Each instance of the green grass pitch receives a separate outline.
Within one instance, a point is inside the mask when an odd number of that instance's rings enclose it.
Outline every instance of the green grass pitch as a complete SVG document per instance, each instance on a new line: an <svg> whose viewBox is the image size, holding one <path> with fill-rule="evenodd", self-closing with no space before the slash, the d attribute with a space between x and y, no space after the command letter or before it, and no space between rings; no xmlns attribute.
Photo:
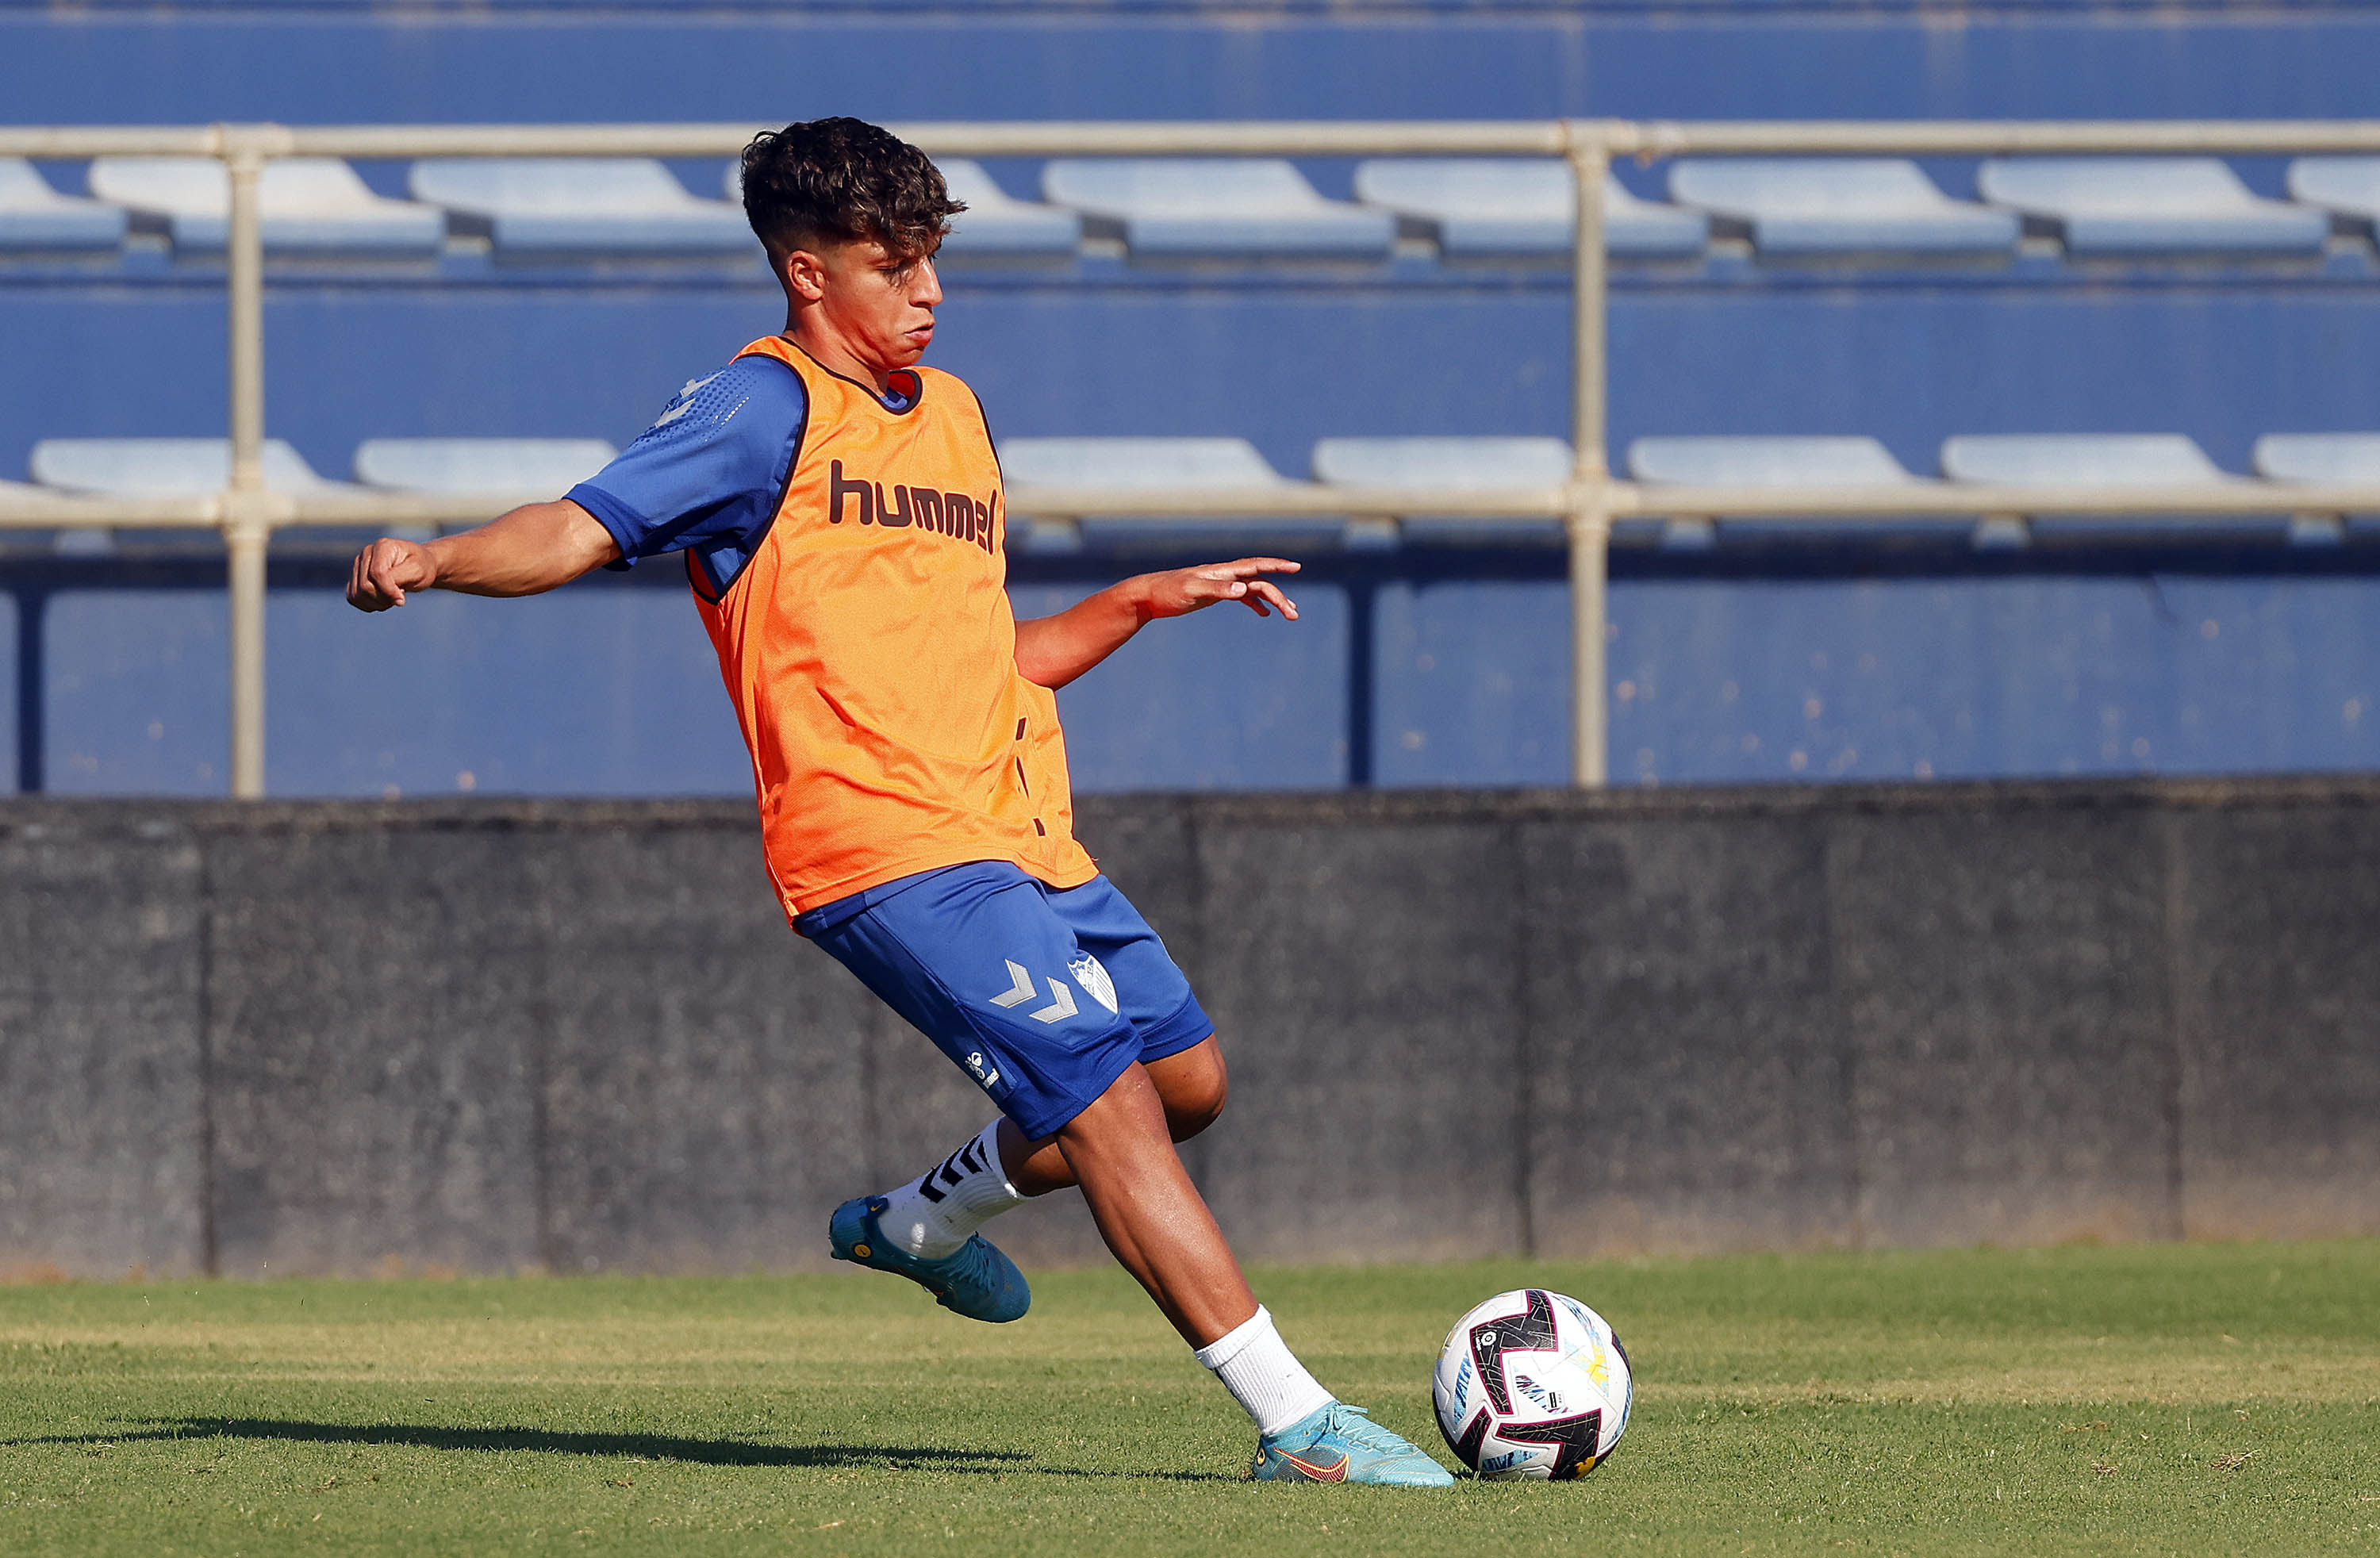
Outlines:
<svg viewBox="0 0 2380 1558"><path fill-rule="evenodd" d="M0 1552L10 1554L528 1553L2380 1553L2380 1242L2361 1242L1262 1271L1257 1284L1323 1381L1435 1450L1426 1377L1445 1327L1478 1298L1524 1284L1572 1292L1613 1319L1639 1365L1639 1406L1619 1454L1578 1484L1474 1483L1439 1492L1246 1484L1249 1426L1128 1283L1113 1271L1042 1274L1029 1318L1001 1329L950 1319L907 1284L869 1273L795 1278L92 1284L0 1288Z"/></svg>

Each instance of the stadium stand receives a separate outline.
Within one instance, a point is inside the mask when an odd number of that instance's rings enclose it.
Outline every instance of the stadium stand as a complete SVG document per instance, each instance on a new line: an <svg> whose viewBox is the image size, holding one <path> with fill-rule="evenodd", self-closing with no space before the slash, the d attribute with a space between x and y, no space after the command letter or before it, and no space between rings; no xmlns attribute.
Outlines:
<svg viewBox="0 0 2380 1558"><path fill-rule="evenodd" d="M123 242L128 230L128 213L103 202L65 195L51 187L29 160L0 156L0 251L29 252L113 250Z"/></svg>
<svg viewBox="0 0 2380 1558"><path fill-rule="evenodd" d="M1396 213L1412 235L1434 241L1448 258L1567 255L1572 251L1575 219L1575 185L1567 164L1550 159L1369 159L1357 165L1353 185L1359 201ZM1607 252L1636 258L1696 256L1707 237L1707 219L1700 213L1639 199L1617 179L1606 176L1605 227Z"/></svg>
<svg viewBox="0 0 2380 1558"><path fill-rule="evenodd" d="M2131 157L2069 158L1988 159L1978 171L1978 188L1986 200L2023 212L2028 224L2061 239L2070 253L2309 253L2320 250L2331 225L2324 213L2253 195L2232 169L2219 159Z"/></svg>
<svg viewBox="0 0 2380 1558"><path fill-rule="evenodd" d="M268 162L258 180L258 199L263 244L270 250L387 255L434 255L443 244L445 219L435 208L376 195L343 160L308 157ZM91 163L88 180L94 196L129 210L136 226L163 230L177 251L218 251L225 248L228 230L229 181L222 163L212 157L100 157Z"/></svg>
<svg viewBox="0 0 2380 1558"><path fill-rule="evenodd" d="M1346 437L1319 440L1314 446L1310 464L1314 479L1326 484L1353 487L1398 487L1474 491L1560 486L1571 478L1574 455L1567 442L1553 437ZM1399 540L1419 545L1553 545L1564 540L1563 526L1553 520L1468 520L1416 516L1402 520Z"/></svg>
<svg viewBox="0 0 2380 1558"><path fill-rule="evenodd" d="M1043 168L1042 188L1050 201L1083 212L1091 236L1120 239L1137 256L1385 259L1393 242L1395 221L1390 213L1323 199L1293 163L1280 159L1173 158L1170 159L1053 159Z"/></svg>
<svg viewBox="0 0 2380 1558"><path fill-rule="evenodd" d="M1893 158L1743 158L1681 161L1669 171L1669 189L1674 201L1712 213L1721 235L1749 237L1757 252L1775 255L1953 254L2010 253L2018 243L2020 222L2014 214L1949 199L1911 160Z"/></svg>
<svg viewBox="0 0 2380 1558"><path fill-rule="evenodd" d="M358 483L397 491L514 494L550 499L559 496L602 468L618 453L613 444L601 439L468 438L382 438L365 441L356 449L353 469Z"/></svg>
<svg viewBox="0 0 2380 1558"><path fill-rule="evenodd" d="M908 119L2345 117L2367 113L2380 32L2367 8L2012 0L1970 8L1829 7L1761 0L1620 0L1566 8L1479 0L1396 7L1021 0L993 8L917 0L885 49L887 22L846 6L730 6L705 14L698 47L677 5L374 6L350 0L227 11L176 0L105 10L119 49L96 50L78 7L18 7L0 43L1 116L20 124L783 121L788 81L833 82L856 113ZM1793 548L1612 554L1613 770L1623 778L1725 781L2262 768L2301 770L2380 761L2369 681L2380 549L2347 545L2325 556L2176 535L2107 553L2051 549L1979 561L1940 549L1914 561L1846 537ZM2237 250L2169 228L2175 248L2090 248L2087 221L2064 264L2052 243L2026 245L2024 263L1909 264L1910 251L1843 255L1809 271L1706 250L1702 213L1650 198L1668 173L1658 158L1620 173L1609 242L1650 214L1684 237L1612 270L1609 419L1614 448L1656 434L1872 434L1905 471L1930 474L1946 434L2120 426L2169 428L2246 471L2266 428L2380 428L2380 260L2355 207L2350 164L2367 159L2301 158L2289 250ZM1324 475L1318 443L1400 435L1554 439L1569 431L1568 169L1549 158L1475 211L1374 171L1433 160L1318 158L1292 165L1329 209L1351 194L1411 241L1357 275L1270 264L1274 251L1111 254L1057 243L1046 265L952 265L947 329L932 359L981 390L1004 454L1022 435L1244 434L1272 469ZM1560 783L1568 624L1560 551L1407 526L1404 552L1354 556L1316 546L1297 632L1249 640L1266 684L1284 690L1263 739L1245 735L1236 705L1160 750L1137 720L1154 705L1203 708L1219 677L1200 658L1130 660L1068 690L1081 771L1096 786ZM613 264L620 219L599 218L595 245L491 266L475 242L435 265L358 265L276 251L267 267L268 426L321 470L345 474L360 440L480 430L626 441L676 385L775 323L775 304L732 210L717 265ZM674 644L683 607L663 569L598 581L499 617L427 602L361 632L341 615L330 565L275 541L273 789L595 788L732 792L748 784L731 733L710 769L686 758L698 726L675 679L649 703L589 693L617 718L545 733L484 688L428 692L395 761L317 714L341 677L450 652L468 668L486 646L567 673L628 642ZM116 568L33 556L19 532L0 606L0 698L13 684L33 708L19 784L220 793L225 772L213 719L143 735L158 712L220 698L221 547ZM223 298L212 255L176 262L105 204L76 208L103 237L79 259L15 245L8 212L52 212L84 188L71 164L26 169L40 189L0 173L0 452L38 439L221 428ZM1013 558L1020 598L1061 604L1113 565L1099 555ZM2229 625L2243 616L2289 640L2301 673L2277 692ZM1359 637L1374 635L1373 766L1353 749ZM2280 194L2277 159L2216 164L2237 197ZM719 164L667 164L686 190L713 194ZM1040 187L1030 158L987 164L1026 197ZM1937 189L1971 195L1964 164L1924 163ZM2187 663L2162 636L2161 600L2192 629ZM404 167L356 170L382 196L406 193ZM1969 691L1975 676L2027 690L2003 706ZM2131 722L2114 748L2102 741L2100 705Z"/></svg>
<svg viewBox="0 0 2380 1558"><path fill-rule="evenodd" d="M759 248L737 205L692 196L661 162L651 159L441 158L414 163L407 179L413 199L445 208L455 231L489 237L498 256L574 254L741 255Z"/></svg>

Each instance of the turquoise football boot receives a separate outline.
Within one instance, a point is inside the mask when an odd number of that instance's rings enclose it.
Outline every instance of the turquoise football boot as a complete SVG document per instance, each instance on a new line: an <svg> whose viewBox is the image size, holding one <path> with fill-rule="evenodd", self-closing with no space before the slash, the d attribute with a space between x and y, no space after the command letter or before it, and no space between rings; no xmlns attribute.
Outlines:
<svg viewBox="0 0 2380 1558"><path fill-rule="evenodd" d="M835 1211L829 1223L832 1257L909 1278L931 1291L941 1306L967 1318L996 1323L1014 1321L1028 1312L1030 1287L1013 1261L978 1234L950 1256L930 1260L913 1256L889 1243L882 1235L877 1217L890 1204L880 1197L849 1199Z"/></svg>
<svg viewBox="0 0 2380 1558"><path fill-rule="evenodd" d="M1362 1483L1402 1487L1441 1487L1452 1485L1454 1477L1435 1459L1397 1434L1370 1421L1363 1409L1335 1400L1277 1434L1261 1436L1251 1476L1260 1480Z"/></svg>

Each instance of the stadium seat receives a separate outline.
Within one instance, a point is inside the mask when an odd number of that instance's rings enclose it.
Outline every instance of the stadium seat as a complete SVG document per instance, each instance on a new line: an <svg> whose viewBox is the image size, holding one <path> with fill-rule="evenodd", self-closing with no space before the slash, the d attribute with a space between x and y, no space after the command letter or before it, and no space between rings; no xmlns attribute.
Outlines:
<svg viewBox="0 0 2380 1558"><path fill-rule="evenodd" d="M2216 466L2192 439L2180 434L2046 434L2043 435L1961 435L1947 439L1941 447L1942 470L1953 481L2016 487L2063 487L2106 489L2179 487L2248 483ZM2193 516L2162 519L2142 517L2076 517L2032 520L2035 535L2146 537L2159 533L2224 531L2268 534L2283 526L2277 518Z"/></svg>
<svg viewBox="0 0 2380 1558"><path fill-rule="evenodd" d="M1047 200L1086 213L1093 236L1121 237L1132 253L1174 257L1262 256L1293 258L1380 259L1391 249L1396 221L1390 213L1323 199L1290 162L1277 159L1058 159L1046 164L1041 180Z"/></svg>
<svg viewBox="0 0 2380 1558"><path fill-rule="evenodd" d="M1232 437L1050 437L1004 439L998 447L1004 479L1010 485L1080 487L1161 492L1234 491L1291 486L1247 440ZM1172 547L1223 534L1243 540L1254 534L1314 543L1338 541L1343 526L1334 519L1255 519L1234 523L1144 520L1118 521L1091 518L1079 525L1080 542L1111 546L1156 543ZM1069 526L1037 525L1028 543L1034 550L1064 550L1075 543Z"/></svg>
<svg viewBox="0 0 2380 1558"><path fill-rule="evenodd" d="M1568 164L1553 159L1376 159L1359 164L1354 176L1354 192L1363 202L1393 212L1438 243L1442 253L1452 258L1570 254L1574 232L1574 182ZM1644 257L1699 255L1708 234L1704 214L1638 199L1615 178L1607 176L1605 187L1606 250L1612 254Z"/></svg>
<svg viewBox="0 0 2380 1558"><path fill-rule="evenodd" d="M113 250L123 242L128 225L127 213L104 202L64 195L53 189L27 159L0 156L0 251L37 251Z"/></svg>
<svg viewBox="0 0 2380 1558"><path fill-rule="evenodd" d="M1481 437L1351 437L1318 440L1312 453L1313 475L1325 484L1373 488L1393 487L1476 491L1560 486L1568 481L1574 463L1570 444L1548 437L1485 436ZM1403 540L1423 544L1468 544L1560 543L1565 535L1561 522L1548 519L1484 520L1401 516Z"/></svg>
<svg viewBox="0 0 2380 1558"><path fill-rule="evenodd" d="M1627 447L1627 467L1633 480L1656 483L1773 488L1813 487L1870 487L1920 484L1921 481L1899 463L1877 439L1861 436L1658 436L1637 438Z"/></svg>
<svg viewBox="0 0 2380 1558"><path fill-rule="evenodd" d="M1946 197L1912 161L1894 158L1733 158L1680 161L1669 173L1670 193L1680 203L1710 211L1765 254L1797 255L2013 253L2022 227L2015 214Z"/></svg>
<svg viewBox="0 0 2380 1558"><path fill-rule="evenodd" d="M602 439L460 438L368 439L354 453L354 474L358 482L376 488L418 493L485 493L556 498L602 468L618 454L614 446Z"/></svg>
<svg viewBox="0 0 2380 1558"><path fill-rule="evenodd" d="M1941 450L1942 472L1953 481L2009 486L2061 486L2103 488L2192 486L2240 481L2215 465L2192 440L2180 434L2046 434L2039 435L1960 435L1945 440Z"/></svg>
<svg viewBox="0 0 2380 1558"><path fill-rule="evenodd" d="M1979 172L1979 188L1985 200L2023 212L2030 222L2061 237L2070 253L2173 252L2181 253L2312 253L2321 250L2331 227L2325 213L2254 196L2224 162L2212 158L2117 157L2080 158L2044 157L1986 161Z"/></svg>
<svg viewBox="0 0 2380 1558"><path fill-rule="evenodd" d="M418 161L409 171L408 188L415 199L445 208L457 230L488 237L499 255L594 254L742 255L759 247L739 207L727 201L701 200L689 193L660 161L650 159L457 158Z"/></svg>
<svg viewBox="0 0 2380 1558"><path fill-rule="evenodd" d="M213 493L227 485L230 470L230 442L218 438L71 438L37 441L29 459L30 475L43 486L67 492L128 497L188 496ZM118 542L212 548L218 543L211 533L184 530L113 531L87 529L60 531L56 550L72 554L104 554ZM261 456L267 488L283 493L335 490L343 484L324 481L285 440L267 439Z"/></svg>
<svg viewBox="0 0 2380 1558"><path fill-rule="evenodd" d="M377 196L343 160L309 157L274 160L264 164L258 188L262 238L267 250L374 254L429 255L436 252L443 243L444 220L432 207ZM91 164L90 186L95 196L129 209L144 225L163 227L177 250L222 250L228 238L229 180L223 164L211 157L128 156L97 158Z"/></svg>
<svg viewBox="0 0 2380 1558"><path fill-rule="evenodd" d="M2332 433L2325 434L2273 434L2259 438L2252 450L2252 466L2258 475L2275 481L2345 485L2380 485L2380 433ZM2346 541L2350 522L2346 516L2330 513L2300 513L2289 518L2289 539L2295 545L2338 545ZM2360 517L2351 522L2359 529L2368 531L2374 521Z"/></svg>
<svg viewBox="0 0 2380 1558"><path fill-rule="evenodd" d="M2331 484L2380 484L2380 433L2329 433L2322 434L2271 434L2259 439L2252 449L2252 467L2259 476L2280 481Z"/></svg>
<svg viewBox="0 0 2380 1558"><path fill-rule="evenodd" d="M1632 479L1645 483L1773 489L1921 487L1929 483L1908 471L1876 438L1863 436L1800 435L1644 436L1629 444L1625 464ZM1750 519L1727 522L1734 534L1770 536L1874 536L1885 533L1875 520L1845 519L1826 522ZM1919 520L1912 526L1895 521L1894 533L1939 535L1945 528L1937 522ZM1694 530L1674 526L1666 542L1672 547L1690 545Z"/></svg>
<svg viewBox="0 0 2380 1558"><path fill-rule="evenodd" d="M75 438L42 440L33 445L29 464L35 481L58 490L121 496L165 496L218 493L229 482L231 447L226 438ZM288 493L336 489L342 484L325 481L283 439L266 439L261 455L267 487Z"/></svg>
<svg viewBox="0 0 2380 1558"><path fill-rule="evenodd" d="M2294 200L2350 218L2368 227L2380 219L2380 157L2359 156L2303 157L2291 162L2287 171L2287 188Z"/></svg>

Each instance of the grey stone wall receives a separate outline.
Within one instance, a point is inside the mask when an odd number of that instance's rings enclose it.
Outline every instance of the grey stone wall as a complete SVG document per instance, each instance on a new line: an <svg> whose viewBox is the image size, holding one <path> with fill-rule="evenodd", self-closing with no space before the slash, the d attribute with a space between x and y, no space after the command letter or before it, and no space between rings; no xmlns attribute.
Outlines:
<svg viewBox="0 0 2380 1558"><path fill-rule="evenodd" d="M2337 780L1732 791L1101 797L1082 806L1083 837L1169 941L1219 1024L1234 1086L1224 1119L1184 1154L1245 1256L1290 1260L2380 1232L2380 781ZM781 920L762 877L749 810L739 803L204 804L0 802L0 1273L802 1269L824 1264L823 1219L839 1199L917 1172L989 1115L973 1085ZM1078 1199L1062 1195L1003 1220L1001 1241L1030 1263L1101 1258Z"/></svg>

